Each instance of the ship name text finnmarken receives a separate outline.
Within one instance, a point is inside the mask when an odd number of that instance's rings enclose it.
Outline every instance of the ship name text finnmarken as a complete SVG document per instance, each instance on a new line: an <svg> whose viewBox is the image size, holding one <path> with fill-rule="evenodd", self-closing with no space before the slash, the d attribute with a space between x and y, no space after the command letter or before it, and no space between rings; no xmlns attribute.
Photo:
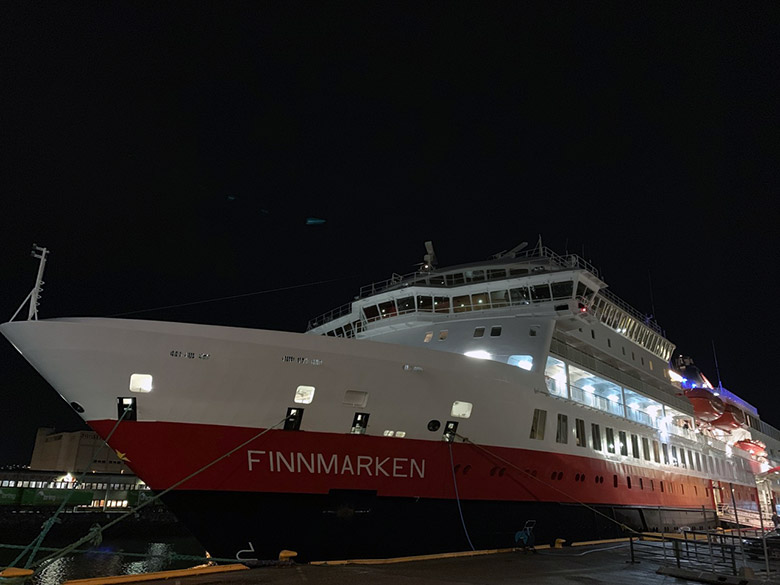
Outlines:
<svg viewBox="0 0 780 585"><path fill-rule="evenodd" d="M247 450L247 462L249 471L267 470L271 472L346 475L361 476L380 476L400 478L425 478L425 459L360 455L354 456L333 454Z"/></svg>

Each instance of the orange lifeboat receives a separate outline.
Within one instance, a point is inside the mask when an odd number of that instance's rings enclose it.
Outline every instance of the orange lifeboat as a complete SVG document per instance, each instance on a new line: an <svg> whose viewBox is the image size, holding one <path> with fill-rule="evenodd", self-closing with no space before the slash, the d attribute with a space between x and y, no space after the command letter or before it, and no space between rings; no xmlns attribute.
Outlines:
<svg viewBox="0 0 780 585"><path fill-rule="evenodd" d="M685 390L685 395L691 403L694 409L694 413L697 418L708 423L714 421L723 415L726 408L722 400L706 389L700 388L693 388Z"/></svg>
<svg viewBox="0 0 780 585"><path fill-rule="evenodd" d="M735 446L757 457L767 457L766 445L762 441L751 439L746 439L734 443Z"/></svg>
<svg viewBox="0 0 780 585"><path fill-rule="evenodd" d="M713 426L722 430L729 431L745 427L747 427L744 414L739 408L727 403L725 405L725 412L710 424Z"/></svg>

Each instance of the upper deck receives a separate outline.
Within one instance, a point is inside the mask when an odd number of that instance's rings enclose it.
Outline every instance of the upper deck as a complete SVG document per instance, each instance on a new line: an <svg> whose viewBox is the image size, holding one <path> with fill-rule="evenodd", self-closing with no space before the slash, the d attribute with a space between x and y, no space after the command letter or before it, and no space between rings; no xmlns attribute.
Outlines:
<svg viewBox="0 0 780 585"><path fill-rule="evenodd" d="M422 319L439 318L474 311L510 310L520 313L532 309L546 309L552 314L580 312L596 317L619 334L647 349L665 361L669 361L674 345L666 339L659 325L607 290L596 268L575 254L559 255L543 245L530 250L500 254L489 260L441 269L429 267L404 275L395 274L389 279L363 286L355 300L310 321L308 327L310 333L354 338L378 322L412 314Z"/></svg>

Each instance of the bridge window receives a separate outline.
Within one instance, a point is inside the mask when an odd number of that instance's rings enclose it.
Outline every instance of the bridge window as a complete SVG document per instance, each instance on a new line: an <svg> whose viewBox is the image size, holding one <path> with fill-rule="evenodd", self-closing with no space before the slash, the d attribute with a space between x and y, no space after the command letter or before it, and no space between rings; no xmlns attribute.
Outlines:
<svg viewBox="0 0 780 585"><path fill-rule="evenodd" d="M474 331L473 337L476 338L480 338L484 336L485 331L485 327L476 327Z"/></svg>
<svg viewBox="0 0 780 585"><path fill-rule="evenodd" d="M406 314L415 311L415 307L414 296L407 297L401 298L397 300L398 314Z"/></svg>
<svg viewBox="0 0 780 585"><path fill-rule="evenodd" d="M531 285L531 297L534 303L547 301L551 300L551 293L549 284Z"/></svg>
<svg viewBox="0 0 780 585"><path fill-rule="evenodd" d="M469 295L462 295L453 297L453 313L459 313L469 311L471 311L471 303Z"/></svg>
<svg viewBox="0 0 780 585"><path fill-rule="evenodd" d="M417 296L418 311L423 312L433 312L433 300L431 296Z"/></svg>
<svg viewBox="0 0 780 585"><path fill-rule="evenodd" d="M573 291L573 281L565 281L563 282L558 282L552 283L551 287L552 291L552 296L553 300L557 300L568 299L572 297Z"/></svg>
<svg viewBox="0 0 780 585"><path fill-rule="evenodd" d="M434 309L436 313L449 313L450 300L449 297L437 296L434 299Z"/></svg>
<svg viewBox="0 0 780 585"><path fill-rule="evenodd" d="M454 274L450 274L446 275L446 281L448 286L453 286L463 284L465 281L463 273L456 273Z"/></svg>
<svg viewBox="0 0 780 585"><path fill-rule="evenodd" d="M394 317L397 313L396 305L394 300L390 300L381 303L378 305L380 312L382 318Z"/></svg>
<svg viewBox="0 0 780 585"><path fill-rule="evenodd" d="M472 271L465 271L465 279L467 283L472 282L481 282L485 280L485 270L474 270Z"/></svg>
<svg viewBox="0 0 780 585"><path fill-rule="evenodd" d="M472 302L473 310L490 309L490 304L488 296L488 293L479 293L472 295Z"/></svg>
<svg viewBox="0 0 780 585"><path fill-rule="evenodd" d="M528 290L526 287L518 287L516 288L510 289L510 301L512 305L526 305L530 304L530 298Z"/></svg>
<svg viewBox="0 0 780 585"><path fill-rule="evenodd" d="M377 306L373 305L363 306L363 312L367 322L373 321L379 319L379 311Z"/></svg>
<svg viewBox="0 0 780 585"><path fill-rule="evenodd" d="M490 291L490 302L493 308L499 308L504 307L509 305L508 298L508 290L499 290L497 291Z"/></svg>

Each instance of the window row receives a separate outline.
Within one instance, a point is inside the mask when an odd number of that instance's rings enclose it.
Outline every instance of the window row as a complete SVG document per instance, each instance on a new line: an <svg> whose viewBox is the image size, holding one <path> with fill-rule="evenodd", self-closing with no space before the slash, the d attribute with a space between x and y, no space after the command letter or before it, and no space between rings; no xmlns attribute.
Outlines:
<svg viewBox="0 0 780 585"><path fill-rule="evenodd" d="M674 346L659 333L637 319L629 315L626 311L600 296L596 296L590 309L594 314L598 315L601 322L623 336L646 348L666 362L669 361Z"/></svg>
<svg viewBox="0 0 780 585"><path fill-rule="evenodd" d="M569 429L569 415L557 413L555 432L555 443L568 444L571 435L576 446L585 448L589 447L595 451L617 454L642 460L712 474L721 477L736 479L734 464L728 461L675 445L660 442L654 439L621 430L605 426L602 433L601 425L592 422L587 430L585 419L575 418L571 433ZM530 430L530 438L536 440L545 440L547 411L543 409L534 409Z"/></svg>
<svg viewBox="0 0 780 585"><path fill-rule="evenodd" d="M552 301L572 299L573 293L573 281L567 281L515 287L511 289L507 289L449 296L427 295L408 296L390 299L375 305L367 305L362 308L365 321L370 322L399 315L416 312L443 313L457 313Z"/></svg>

